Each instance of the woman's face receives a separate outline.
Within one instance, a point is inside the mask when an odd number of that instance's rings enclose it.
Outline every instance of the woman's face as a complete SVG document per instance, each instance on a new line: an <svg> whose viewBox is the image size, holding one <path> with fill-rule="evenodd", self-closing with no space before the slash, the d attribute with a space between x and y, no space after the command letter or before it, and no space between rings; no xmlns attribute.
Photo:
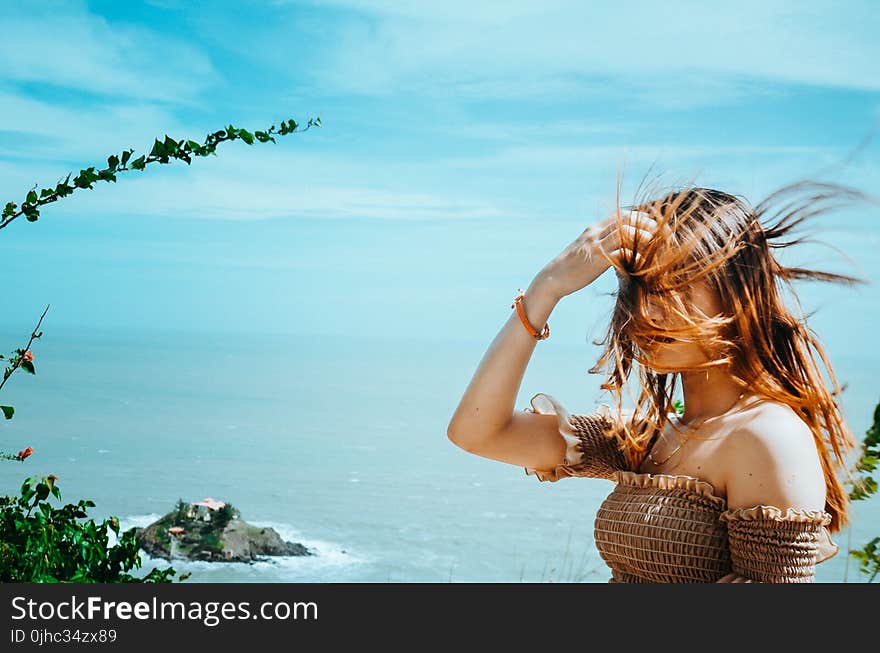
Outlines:
<svg viewBox="0 0 880 653"><path fill-rule="evenodd" d="M698 342L683 341L659 337L648 358L658 367L662 367L664 372L680 371L706 362L709 358ZM721 302L716 292L703 280L696 281L686 290L682 299L686 306L698 309L707 317L713 317L722 313ZM683 326L681 318L673 314L670 318L663 315L663 311L650 295L647 300L649 315L659 324L670 327Z"/></svg>

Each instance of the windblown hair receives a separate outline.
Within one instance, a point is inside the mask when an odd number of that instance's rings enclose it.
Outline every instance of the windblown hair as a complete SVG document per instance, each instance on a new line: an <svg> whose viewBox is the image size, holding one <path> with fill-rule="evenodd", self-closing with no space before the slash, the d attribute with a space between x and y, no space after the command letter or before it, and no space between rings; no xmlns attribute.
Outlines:
<svg viewBox="0 0 880 653"><path fill-rule="evenodd" d="M604 339L595 343L605 347L591 373L606 372L602 388L614 394L621 428L615 433L633 470L637 469L673 407L673 398L680 369L665 369L652 358L661 337L699 344L708 360L690 370L725 365L736 383L758 395L790 406L812 430L826 480L826 511L833 517L828 530L838 532L847 522L848 495L838 477L837 468L847 471L846 454L856 441L844 419L837 399L842 391L819 340L804 319L793 314L782 300L783 283L790 288L793 280L813 280L854 285L868 281L847 275L780 265L772 250L788 247L808 239L782 240L805 220L851 200L866 198L861 192L838 184L803 181L780 188L753 208L743 199L717 190L689 185L651 200L638 193L635 204L617 213L617 225L622 241L630 244L618 257L606 256L617 272L619 287L611 321ZM694 283L702 279L717 293L724 308L719 316L706 316L688 299ZM661 237L641 238L624 230L630 210L648 213L658 224ZM638 366L639 395L631 417L623 420L621 395L635 362ZM826 388L818 361L826 367L833 389ZM652 319L648 305L659 306L663 320Z"/></svg>

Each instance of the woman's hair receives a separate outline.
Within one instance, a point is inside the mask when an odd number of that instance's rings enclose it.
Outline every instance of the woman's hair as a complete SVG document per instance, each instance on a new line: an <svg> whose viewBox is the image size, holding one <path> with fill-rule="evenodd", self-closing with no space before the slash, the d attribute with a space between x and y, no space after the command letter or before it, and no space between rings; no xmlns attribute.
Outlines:
<svg viewBox="0 0 880 653"><path fill-rule="evenodd" d="M847 523L848 495L836 473L837 466L847 471L845 455L856 442L842 415L837 399L842 392L820 341L802 318L793 314L782 300L783 285L799 279L854 284L868 282L851 276L781 265L772 252L807 239L782 239L806 219L853 200L866 198L862 192L836 184L802 181L781 188L753 208L743 199L717 190L688 185L650 200L637 192L636 203L617 213L617 226L623 242L630 243L619 257L607 257L617 272L619 285L612 317L604 339L595 343L606 347L591 373L606 372L602 388L614 393L621 427L615 434L633 469L637 469L670 410L680 368L666 369L651 357L661 336L699 344L708 360L687 370L724 365L743 388L791 407L811 428L826 480L826 511L833 517L828 530L836 532ZM705 316L689 298L694 283L702 280L719 296L723 308L720 316ZM623 232L630 210L648 213L660 226L653 238L641 238ZM639 396L630 420L622 420L621 395L634 363L638 361ZM826 368L833 388L827 390L818 361ZM648 306L659 307L662 320L653 319Z"/></svg>

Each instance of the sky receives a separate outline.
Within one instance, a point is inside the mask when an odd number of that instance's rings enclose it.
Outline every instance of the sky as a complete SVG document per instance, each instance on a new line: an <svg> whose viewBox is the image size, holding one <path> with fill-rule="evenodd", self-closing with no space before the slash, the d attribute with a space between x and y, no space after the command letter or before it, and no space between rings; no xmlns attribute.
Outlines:
<svg viewBox="0 0 880 653"><path fill-rule="evenodd" d="M156 138L198 139L229 124L254 131L293 117L299 124L320 116L323 126L263 144L223 143L215 156L128 172L43 208L37 223L18 218L2 230L6 308L0 321L4 333L28 334L47 305L45 331L102 330L316 334L427 338L487 338L508 318L512 299L555 254L613 208L618 177L625 195L651 170L671 184L692 180L756 200L780 184L815 175L878 192L880 149L873 131L880 122L880 5L875 2L635 2L593 3L541 0L411 2L377 0L186 2L49 1L5 3L0 26L0 202L21 201L32 186L44 187L127 148L146 154ZM582 301L553 334L579 343L593 315Z"/></svg>

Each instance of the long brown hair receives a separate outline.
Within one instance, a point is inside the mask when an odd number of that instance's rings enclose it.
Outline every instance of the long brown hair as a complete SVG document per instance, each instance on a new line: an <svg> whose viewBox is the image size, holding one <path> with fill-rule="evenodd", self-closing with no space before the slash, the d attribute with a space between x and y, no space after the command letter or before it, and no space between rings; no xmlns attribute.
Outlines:
<svg viewBox="0 0 880 653"><path fill-rule="evenodd" d="M869 282L852 276L781 265L772 251L803 242L804 238L782 240L806 219L851 201L868 199L862 192L842 185L805 180L784 186L752 208L745 199L714 189L689 184L650 200L640 185L634 205L618 212L617 227L628 248L618 257L606 257L617 272L619 285L612 317L605 337L594 344L606 346L591 373L606 372L602 388L613 392L622 428L615 433L633 470L637 469L655 436L662 430L666 414L672 410L678 370L665 370L650 359L660 336L698 343L708 360L690 370L725 365L736 383L761 396L789 405L812 430L826 480L826 511L833 517L828 530L836 532L847 523L848 495L838 477L837 467L847 471L845 454L856 443L838 404L841 388L816 333L784 303L781 291L787 285L796 301L793 280L813 280L851 285ZM718 316L706 316L687 300L693 283L703 279L718 295L725 310ZM629 210L647 212L658 224L665 236L646 239L627 235L624 228ZM622 420L622 394L635 361L638 365L639 394L631 419ZM652 319L647 304L660 305L662 316L677 316L675 328L670 321ZM822 377L819 361L825 366L833 388L827 389Z"/></svg>

